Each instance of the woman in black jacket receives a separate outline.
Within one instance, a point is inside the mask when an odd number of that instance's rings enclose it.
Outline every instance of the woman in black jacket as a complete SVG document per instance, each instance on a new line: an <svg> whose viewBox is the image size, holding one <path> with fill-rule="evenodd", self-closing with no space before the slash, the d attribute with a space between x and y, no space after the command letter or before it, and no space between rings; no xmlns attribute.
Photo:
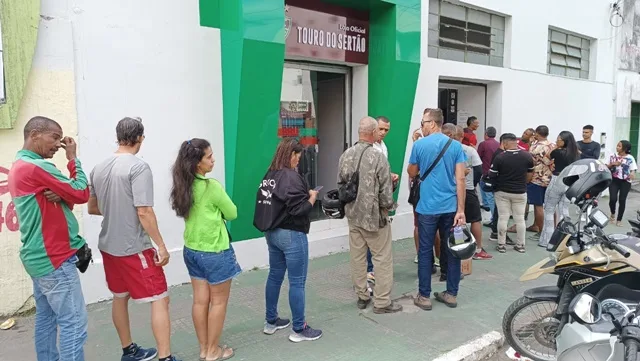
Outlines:
<svg viewBox="0 0 640 361"><path fill-rule="evenodd" d="M288 327L291 322L287 319L278 318L277 307L281 286L287 271L289 280L289 300L293 321L293 331L289 337L290 341L297 342L318 340L322 335L322 331L309 327L305 321L305 287L309 257L307 236L310 226L309 215L317 198L317 192L309 189L306 181L296 170L304 148L298 141L292 138L286 138L280 142L268 171L261 183L257 195L254 226L265 234L269 251L269 261L270 269L265 289L266 311L265 334L272 334L281 329Z"/></svg>

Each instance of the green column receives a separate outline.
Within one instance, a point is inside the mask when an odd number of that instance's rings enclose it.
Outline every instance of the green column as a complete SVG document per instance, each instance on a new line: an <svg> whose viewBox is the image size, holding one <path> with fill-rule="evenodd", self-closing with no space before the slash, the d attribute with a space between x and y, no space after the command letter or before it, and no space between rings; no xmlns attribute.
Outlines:
<svg viewBox="0 0 640 361"><path fill-rule="evenodd" d="M239 211L239 218L232 223L232 233L235 241L259 237L261 233L252 226L255 197L257 187L265 172L278 142L277 131L284 59L284 0L200 0L200 22L202 26L215 27L221 29L221 43L226 186ZM372 0L368 1L332 0L335 4L369 10L371 15L369 75L369 111L371 115L386 115L392 120L393 128L386 141L389 151L393 171L402 175L404 153L415 94L420 60L420 0Z"/></svg>

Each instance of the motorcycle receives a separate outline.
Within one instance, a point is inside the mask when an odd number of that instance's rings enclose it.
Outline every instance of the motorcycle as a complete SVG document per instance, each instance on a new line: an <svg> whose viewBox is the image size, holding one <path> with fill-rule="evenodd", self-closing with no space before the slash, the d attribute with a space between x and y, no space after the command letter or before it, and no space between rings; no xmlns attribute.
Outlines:
<svg viewBox="0 0 640 361"><path fill-rule="evenodd" d="M557 337L557 361L636 361L640 340L640 289L640 273L634 272L610 276L598 281L586 288L572 300L569 309L570 318ZM598 283L604 283L594 289L586 290ZM587 291L597 291L592 293Z"/></svg>
<svg viewBox="0 0 640 361"><path fill-rule="evenodd" d="M520 281L534 280L546 274L552 274L558 276L556 285L532 288L524 292L524 296L512 303L504 314L502 328L508 344L523 356L538 361L555 361L556 349L556 335L569 319L569 307L572 299L586 287L597 280L610 275L640 270L640 238L626 235L606 235L603 230L610 220L600 209L593 207L595 200L589 200L580 205L581 215L586 215L586 225L582 226L582 216L574 224L568 216L560 221L553 234L547 247L550 257L539 262L530 268L520 277Z"/></svg>
<svg viewBox="0 0 640 361"><path fill-rule="evenodd" d="M636 220L631 219L627 219L632 228L632 231L627 233L629 235L637 237L640 237L640 210L636 210Z"/></svg>

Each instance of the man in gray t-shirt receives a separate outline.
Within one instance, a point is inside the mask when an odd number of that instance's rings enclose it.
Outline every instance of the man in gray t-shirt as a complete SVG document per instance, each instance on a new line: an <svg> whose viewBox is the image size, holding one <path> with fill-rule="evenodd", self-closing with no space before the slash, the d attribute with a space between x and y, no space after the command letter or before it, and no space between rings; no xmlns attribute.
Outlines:
<svg viewBox="0 0 640 361"><path fill-rule="evenodd" d="M116 153L97 165L90 174L91 190L91 196L99 199L98 206L103 218L98 247L101 251L113 256L128 256L153 248L149 237L140 222L136 207L153 207L153 177L149 165L141 159L131 153Z"/></svg>
<svg viewBox="0 0 640 361"><path fill-rule="evenodd" d="M153 208L154 201L152 172L148 164L136 156L144 139L144 127L140 119L124 118L118 123L116 130L119 147L117 151L95 167L90 174L90 199L88 205L90 215L103 215L103 219L98 246L102 256L107 286L114 296L112 307L113 321L120 338L123 350L123 360L150 360L157 356L161 360L175 361L170 350L170 324L167 282L162 267L168 263L169 255L158 228L157 221ZM158 349L141 347L131 341L128 308L128 302L130 298L138 302L150 302L156 305L152 309L152 317L155 321L154 328ZM152 245L152 241L158 248L157 252Z"/></svg>

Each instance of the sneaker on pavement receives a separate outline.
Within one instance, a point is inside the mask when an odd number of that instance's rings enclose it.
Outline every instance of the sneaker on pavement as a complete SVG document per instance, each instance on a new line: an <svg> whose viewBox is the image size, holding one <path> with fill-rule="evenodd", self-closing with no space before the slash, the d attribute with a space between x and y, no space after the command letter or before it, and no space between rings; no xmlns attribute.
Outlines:
<svg viewBox="0 0 640 361"><path fill-rule="evenodd" d="M414 260L414 263L417 264L418 264L418 257L417 254Z"/></svg>
<svg viewBox="0 0 640 361"><path fill-rule="evenodd" d="M480 251L475 253L473 257L473 260L489 260L493 258L493 256L492 256L485 251L484 249L480 249Z"/></svg>
<svg viewBox="0 0 640 361"><path fill-rule="evenodd" d="M303 329L299 332L294 331L289 335L289 340L296 343L304 341L314 341L319 339L323 335L321 330L314 329L309 326L306 322Z"/></svg>
<svg viewBox="0 0 640 361"><path fill-rule="evenodd" d="M525 253L526 251L525 247L524 246L516 245L515 247L514 245L514 250L520 253Z"/></svg>
<svg viewBox="0 0 640 361"><path fill-rule="evenodd" d="M369 304L370 304L371 300L371 299L364 300L359 298L357 302L357 305L358 309L366 309Z"/></svg>
<svg viewBox="0 0 640 361"><path fill-rule="evenodd" d="M277 318L274 323L265 322L265 325L263 331L266 334L271 335L275 333L277 331L288 327L291 323L289 319L285 319Z"/></svg>
<svg viewBox="0 0 640 361"><path fill-rule="evenodd" d="M498 241L498 237L497 233L493 232L490 235L489 239L494 242Z"/></svg>
<svg viewBox="0 0 640 361"><path fill-rule="evenodd" d="M496 249L499 253L506 253L506 246L504 245L498 245L497 244Z"/></svg>
<svg viewBox="0 0 640 361"><path fill-rule="evenodd" d="M384 308L380 308L374 307L372 311L376 314L385 314L394 313L402 311L403 307L400 305L396 303L392 302L390 305Z"/></svg>
<svg viewBox="0 0 640 361"><path fill-rule="evenodd" d="M431 298L425 297L423 296L418 294L418 295L414 300L414 305L418 307L423 310L428 311L432 310L432 303L430 299Z"/></svg>
<svg viewBox="0 0 640 361"><path fill-rule="evenodd" d="M456 308L457 306L457 302L456 297L452 295L446 291L439 293L438 292L434 293L434 296L436 300L443 303L447 306L451 308Z"/></svg>
<svg viewBox="0 0 640 361"><path fill-rule="evenodd" d="M155 359L158 353L156 348L150 348L146 349L141 347L134 343L130 346L133 352L122 356L121 361L149 361Z"/></svg>

